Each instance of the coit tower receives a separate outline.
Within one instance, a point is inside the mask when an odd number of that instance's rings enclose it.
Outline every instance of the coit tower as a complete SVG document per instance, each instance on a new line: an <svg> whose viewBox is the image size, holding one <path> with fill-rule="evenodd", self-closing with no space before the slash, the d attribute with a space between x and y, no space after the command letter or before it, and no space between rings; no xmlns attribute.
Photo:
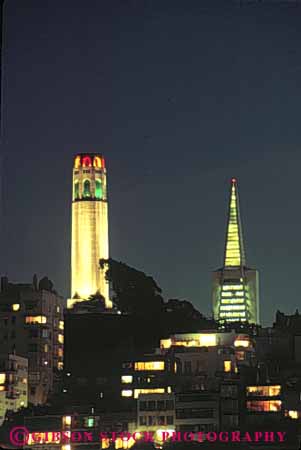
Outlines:
<svg viewBox="0 0 301 450"><path fill-rule="evenodd" d="M68 308L71 308L74 303L80 301L88 300L91 295L100 294L104 297L106 307L111 308L112 304L109 298L109 285L105 278L106 267L100 268L99 259L108 259L109 254L108 235L108 210L107 195L106 172L105 162L102 154L92 154L79 154L75 156L73 168L72 199L72 227L71 250L71 299L68 300Z"/></svg>

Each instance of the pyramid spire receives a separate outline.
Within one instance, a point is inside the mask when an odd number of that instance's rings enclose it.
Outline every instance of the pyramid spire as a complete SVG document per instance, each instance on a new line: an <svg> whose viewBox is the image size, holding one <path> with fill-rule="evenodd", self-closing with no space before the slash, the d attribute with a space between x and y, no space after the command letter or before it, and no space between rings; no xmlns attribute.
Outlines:
<svg viewBox="0 0 301 450"><path fill-rule="evenodd" d="M238 191L237 182L236 178L232 178L231 181L230 192L230 196L226 237L224 260L224 267L241 267L246 265L244 246L242 232L242 228L240 216Z"/></svg>

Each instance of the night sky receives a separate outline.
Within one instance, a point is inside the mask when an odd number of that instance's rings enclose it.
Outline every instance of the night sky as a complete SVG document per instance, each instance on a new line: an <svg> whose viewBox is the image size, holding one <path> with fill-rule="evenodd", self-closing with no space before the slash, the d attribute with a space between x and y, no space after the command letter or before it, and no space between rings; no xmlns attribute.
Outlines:
<svg viewBox="0 0 301 450"><path fill-rule="evenodd" d="M6 0L5 8L3 138L2 142L4 199L1 209L2 242L1 247L1 273L18 282L30 282L33 274L48 275L60 293L69 297L70 275L71 184L73 155L79 152L102 152L107 162L109 195L110 253L114 258L146 272L156 278L165 298L189 299L202 313L211 313L211 271L222 265L229 184L232 175L238 178L242 219L248 265L260 270L261 315L264 324L272 324L276 308L291 314L300 305L301 243L300 173L301 169L301 29L300 25L301 3L290 1L237 1L115 0Z"/></svg>

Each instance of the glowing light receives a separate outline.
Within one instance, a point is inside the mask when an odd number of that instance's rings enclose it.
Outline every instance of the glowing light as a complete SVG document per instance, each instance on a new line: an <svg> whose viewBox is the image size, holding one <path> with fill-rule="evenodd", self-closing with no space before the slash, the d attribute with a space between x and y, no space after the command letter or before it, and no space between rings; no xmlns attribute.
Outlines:
<svg viewBox="0 0 301 450"><path fill-rule="evenodd" d="M62 450L71 450L71 445L69 444L66 444L62 445Z"/></svg>
<svg viewBox="0 0 301 450"><path fill-rule="evenodd" d="M85 156L84 158L83 156L82 162L82 166L85 167L92 167L92 163L91 158L90 156Z"/></svg>
<svg viewBox="0 0 301 450"><path fill-rule="evenodd" d="M124 384L128 384L133 382L133 376L131 375L123 375L121 378L121 382Z"/></svg>
<svg viewBox="0 0 301 450"><path fill-rule="evenodd" d="M167 349L171 347L172 343L171 339L161 339L160 342L160 348Z"/></svg>
<svg viewBox="0 0 301 450"><path fill-rule="evenodd" d="M20 304L13 304L12 307L13 312L14 311L18 311L20 308Z"/></svg>
<svg viewBox="0 0 301 450"><path fill-rule="evenodd" d="M236 266L240 266L245 263L244 258L244 251L242 241L242 234L241 230L239 212L238 201L238 197L236 185L236 179L232 177L232 184L230 196L230 202L228 222L227 231L226 241L225 258L224 266L227 267Z"/></svg>
<svg viewBox="0 0 301 450"><path fill-rule="evenodd" d="M239 338L235 339L234 344L235 347L245 347L245 348L249 347L250 344L249 339L248 337L244 338L240 337L242 338L237 337Z"/></svg>
<svg viewBox="0 0 301 450"><path fill-rule="evenodd" d="M268 386L247 386L246 393L247 391L247 396L258 396L271 397L280 395L281 391L281 386L279 385L270 385Z"/></svg>
<svg viewBox="0 0 301 450"><path fill-rule="evenodd" d="M134 369L136 371L150 371L154 370L155 371L160 370L164 370L165 366L165 365L164 361L150 361L146 362L135 362Z"/></svg>
<svg viewBox="0 0 301 450"><path fill-rule="evenodd" d="M72 205L71 270L71 297L67 302L67 307L71 309L75 302L87 300L92 295L99 293L105 298L105 302L106 308L112 308L112 303L109 298L109 285L105 275L108 267L99 268L99 260L104 259L108 259L109 255L108 242L108 206L106 200L106 178L104 170L100 178L94 179L93 173L87 175L84 170L75 175L79 185L77 201L73 201ZM91 156L85 155L82 159L83 164L86 168L92 161ZM94 164L100 163L97 159L93 159ZM98 156L100 161L103 168L102 158Z"/></svg>
<svg viewBox="0 0 301 450"><path fill-rule="evenodd" d="M247 408L249 411L268 412L280 412L281 410L281 404L282 404L281 400L250 400L252 401L247 401Z"/></svg>
<svg viewBox="0 0 301 450"><path fill-rule="evenodd" d="M224 363L224 372L231 372L231 361L229 360L225 360Z"/></svg>
<svg viewBox="0 0 301 450"><path fill-rule="evenodd" d="M288 411L287 412L287 416L294 420L299 418L299 412L295 410L290 410Z"/></svg>
<svg viewBox="0 0 301 450"><path fill-rule="evenodd" d="M25 319L25 323L28 324L43 324L47 323L47 320L46 316L26 316Z"/></svg>
<svg viewBox="0 0 301 450"><path fill-rule="evenodd" d="M95 196L97 199L101 199L103 195L103 193L101 184L101 180L97 179L95 182Z"/></svg>
<svg viewBox="0 0 301 450"><path fill-rule="evenodd" d="M200 346L207 346L205 347L212 346L216 346L217 344L217 338L216 334L201 334L200 337Z"/></svg>
<svg viewBox="0 0 301 450"><path fill-rule="evenodd" d="M165 388L148 388L150 389L144 388L146 389L134 389L134 398L137 399L140 394L158 394L165 393Z"/></svg>
<svg viewBox="0 0 301 450"><path fill-rule="evenodd" d="M80 167L80 163L81 159L80 156L76 156L74 165L74 169L75 167L76 169Z"/></svg>
<svg viewBox="0 0 301 450"><path fill-rule="evenodd" d="M64 416L63 419L63 425L66 426L71 426L71 416Z"/></svg>
<svg viewBox="0 0 301 450"><path fill-rule="evenodd" d="M102 167L101 158L99 156L95 156L93 160L93 166L97 168L101 168Z"/></svg>
<svg viewBox="0 0 301 450"><path fill-rule="evenodd" d="M4 384L6 379L6 374L4 373L0 373L0 384Z"/></svg>
<svg viewBox="0 0 301 450"><path fill-rule="evenodd" d="M133 395L133 391L131 390L122 390L121 392L121 396L124 397L132 397Z"/></svg>

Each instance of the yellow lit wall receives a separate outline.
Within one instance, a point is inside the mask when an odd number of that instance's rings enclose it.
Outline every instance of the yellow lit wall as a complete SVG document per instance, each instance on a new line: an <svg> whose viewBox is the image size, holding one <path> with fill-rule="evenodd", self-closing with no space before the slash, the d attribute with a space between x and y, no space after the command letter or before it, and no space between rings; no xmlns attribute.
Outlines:
<svg viewBox="0 0 301 450"><path fill-rule="evenodd" d="M72 299L67 303L70 308L74 302L73 297L78 296L83 300L87 300L90 296L99 292L105 299L107 309L113 306L109 298L109 287L108 283L105 279L105 273L108 268L100 269L99 264L99 259L108 259L109 255L108 240L108 207L106 195L106 180L105 169L101 170L92 166L74 168L73 175L73 187L78 182L78 192L77 197L73 190L72 215L71 284L71 295ZM101 198L96 199L96 181L101 180L102 191ZM91 195L87 197L84 191L84 183L88 180L90 184Z"/></svg>

